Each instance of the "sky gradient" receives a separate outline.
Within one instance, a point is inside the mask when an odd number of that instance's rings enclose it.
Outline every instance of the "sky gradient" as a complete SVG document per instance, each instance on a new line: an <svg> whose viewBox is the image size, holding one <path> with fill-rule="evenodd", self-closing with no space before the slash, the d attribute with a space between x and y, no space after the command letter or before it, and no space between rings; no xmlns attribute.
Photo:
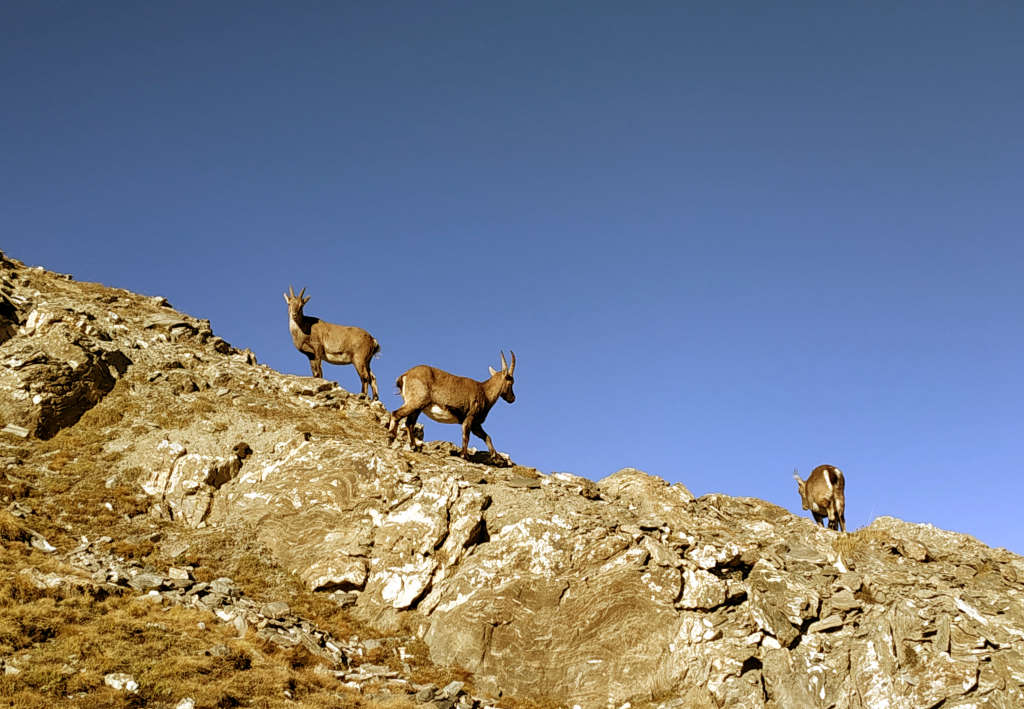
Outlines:
<svg viewBox="0 0 1024 709"><path fill-rule="evenodd" d="M802 514L792 472L831 462L846 471L848 529L886 514L975 535L986 543L1024 553L1022 458L1024 201L1024 6L1011 3L862 3L843 9L810 2L686 7L684 3L203 3L17 2L0 5L3 158L0 162L0 249L29 264L169 299L179 310L211 319L215 332L281 371L308 375L308 361L291 346L282 291L307 287L309 314L371 330L383 347L374 367L388 408L401 404L392 382L419 362L482 379L502 349L517 352L516 403L497 402L485 425L498 447L523 464L596 478L634 466L693 490L760 497ZM354 368L325 366L325 376L358 391ZM458 440L458 427L426 421L427 437Z"/></svg>

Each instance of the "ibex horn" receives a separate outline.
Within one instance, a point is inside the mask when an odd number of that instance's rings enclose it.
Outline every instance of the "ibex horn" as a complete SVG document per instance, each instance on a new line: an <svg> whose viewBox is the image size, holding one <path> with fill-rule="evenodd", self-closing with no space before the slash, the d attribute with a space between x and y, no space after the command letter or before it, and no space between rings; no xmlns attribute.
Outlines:
<svg viewBox="0 0 1024 709"><path fill-rule="evenodd" d="M502 371L507 371L508 367L503 351L500 351L501 362L502 366Z"/></svg>
<svg viewBox="0 0 1024 709"><path fill-rule="evenodd" d="M509 375L513 374L516 364L516 357L514 351L510 350L511 358L511 365L509 369Z"/></svg>
<svg viewBox="0 0 1024 709"><path fill-rule="evenodd" d="M300 292L298 297L300 298L298 299L302 299L304 294L305 288L303 287Z"/></svg>
<svg viewBox="0 0 1024 709"><path fill-rule="evenodd" d="M294 298L295 296L295 294L292 286L290 284L289 286L289 293L290 297Z"/></svg>

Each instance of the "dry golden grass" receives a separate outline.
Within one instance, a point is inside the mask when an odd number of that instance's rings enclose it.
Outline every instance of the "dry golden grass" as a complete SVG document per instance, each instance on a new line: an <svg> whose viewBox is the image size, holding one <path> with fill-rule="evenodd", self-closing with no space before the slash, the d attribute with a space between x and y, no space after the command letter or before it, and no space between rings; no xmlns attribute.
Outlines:
<svg viewBox="0 0 1024 709"><path fill-rule="evenodd" d="M845 558L855 560L870 554L886 553L896 548L896 543L888 533L882 531L869 529L861 529L854 532L843 534L837 534L832 541L832 546L834 550Z"/></svg>
<svg viewBox="0 0 1024 709"><path fill-rule="evenodd" d="M215 623L209 613L168 605L129 593L106 597L75 585L40 590L18 570L40 565L70 572L32 552L5 548L0 551L0 563L5 579L0 585L0 654L22 670L17 674L0 676L0 697L7 706L32 707L52 705L83 706L143 706L153 703L175 703L185 696L193 696L198 707L247 706L277 706L293 701L308 707L358 706L359 699L339 684L332 675L316 668L320 661L304 651L282 651L251 634L239 639L231 626ZM103 677L112 671L131 674L141 686L136 695L126 695L104 687Z"/></svg>
<svg viewBox="0 0 1024 709"><path fill-rule="evenodd" d="M9 542L28 541L31 536L19 520L6 510L0 510L0 541Z"/></svg>

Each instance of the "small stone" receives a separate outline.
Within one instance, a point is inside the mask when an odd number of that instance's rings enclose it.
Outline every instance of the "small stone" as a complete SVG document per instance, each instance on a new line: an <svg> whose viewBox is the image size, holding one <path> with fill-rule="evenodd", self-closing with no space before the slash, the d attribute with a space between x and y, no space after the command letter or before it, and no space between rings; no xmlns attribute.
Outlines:
<svg viewBox="0 0 1024 709"><path fill-rule="evenodd" d="M420 703L426 703L430 701L435 697L436 691L434 687L427 687L419 690L415 695L416 701Z"/></svg>
<svg viewBox="0 0 1024 709"><path fill-rule="evenodd" d="M829 602L833 610L845 611L855 609L862 607L862 603L855 598L853 594L848 590L844 589L834 594L833 594Z"/></svg>
<svg viewBox="0 0 1024 709"><path fill-rule="evenodd" d="M809 625L807 629L808 633L822 632L839 628L843 626L843 620L838 614L832 614L824 618L814 622Z"/></svg>
<svg viewBox="0 0 1024 709"><path fill-rule="evenodd" d="M56 547L50 544L45 538L37 534L33 534L31 541L31 546L36 549L48 553L56 552Z"/></svg>
<svg viewBox="0 0 1024 709"><path fill-rule="evenodd" d="M847 572L842 574L832 583L833 587L842 589L844 588L854 593L860 590L863 584L863 578L858 572Z"/></svg>
<svg viewBox="0 0 1024 709"><path fill-rule="evenodd" d="M234 584L233 580L227 577L221 577L211 582L210 583L209 587L212 592L226 596L238 596L238 591Z"/></svg>
<svg viewBox="0 0 1024 709"><path fill-rule="evenodd" d="M195 709L195 700L191 697L185 697L178 702L175 706L175 709Z"/></svg>
<svg viewBox="0 0 1024 709"><path fill-rule="evenodd" d="M441 694L445 697L450 698L456 698L463 690L465 683L458 681L452 681L441 690Z"/></svg>
<svg viewBox="0 0 1024 709"><path fill-rule="evenodd" d="M11 434L23 438L27 438L30 432L29 429L19 426L15 424L9 423L2 430L2 432Z"/></svg>
<svg viewBox="0 0 1024 709"><path fill-rule="evenodd" d="M169 567L168 572L168 577L173 580L191 580L192 576L190 570L185 568Z"/></svg>
<svg viewBox="0 0 1024 709"><path fill-rule="evenodd" d="M138 691L139 686L135 679L130 675L125 673L111 673L104 676L104 684L118 691L123 691L133 693Z"/></svg>
<svg viewBox="0 0 1024 709"><path fill-rule="evenodd" d="M158 574L146 572L141 572L131 577L128 581L128 585L140 591L147 591L159 588L164 585L164 578Z"/></svg>
<svg viewBox="0 0 1024 709"><path fill-rule="evenodd" d="M289 605L283 601L274 601L263 605L260 609L260 614L268 618L280 618L289 613L290 609Z"/></svg>

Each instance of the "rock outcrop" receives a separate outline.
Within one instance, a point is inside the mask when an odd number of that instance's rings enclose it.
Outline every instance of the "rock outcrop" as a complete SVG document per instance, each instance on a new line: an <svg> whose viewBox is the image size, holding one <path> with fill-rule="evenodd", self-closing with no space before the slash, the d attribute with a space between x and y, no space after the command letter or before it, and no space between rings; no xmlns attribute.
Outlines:
<svg viewBox="0 0 1024 709"><path fill-rule="evenodd" d="M568 473L545 474L526 466L495 467L456 458L449 443L429 443L420 454L386 442L387 409L323 380L280 374L214 336L208 322L176 313L161 300L74 281L4 259L0 287L0 412L7 437L31 443L73 426L104 397L115 397L121 418L101 423L110 484L127 485L148 496L143 514L181 529L225 528L256 536L282 568L384 632L408 628L424 641L434 662L467 669L480 693L549 699L559 705L589 707L621 706L934 707L1024 705L1024 559L956 533L884 517L849 535L835 533L763 500L709 494L697 499L681 484L671 485L645 472L627 468L596 481Z"/></svg>

